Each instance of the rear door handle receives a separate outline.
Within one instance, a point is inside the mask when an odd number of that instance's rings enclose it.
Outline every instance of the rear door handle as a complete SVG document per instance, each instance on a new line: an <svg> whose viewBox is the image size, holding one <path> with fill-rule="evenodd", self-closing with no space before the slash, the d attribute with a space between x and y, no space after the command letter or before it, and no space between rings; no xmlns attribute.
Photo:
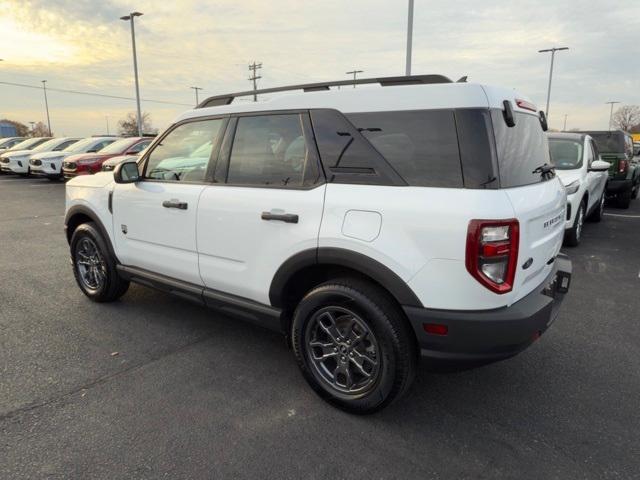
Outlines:
<svg viewBox="0 0 640 480"><path fill-rule="evenodd" d="M279 214L268 212L262 212L261 217L262 220L273 221L282 221L286 223L298 223L300 217L296 214L286 214L288 213Z"/></svg>
<svg viewBox="0 0 640 480"><path fill-rule="evenodd" d="M178 200L172 199L173 200L169 200L163 201L162 206L166 208L174 208L183 210L187 210L188 206L188 202L182 202Z"/></svg>

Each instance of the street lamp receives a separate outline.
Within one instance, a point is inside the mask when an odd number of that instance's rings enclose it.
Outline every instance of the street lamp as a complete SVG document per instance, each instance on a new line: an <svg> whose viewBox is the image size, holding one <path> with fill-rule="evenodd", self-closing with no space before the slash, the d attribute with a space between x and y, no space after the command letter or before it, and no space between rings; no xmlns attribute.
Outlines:
<svg viewBox="0 0 640 480"><path fill-rule="evenodd" d="M46 112L47 120L48 132L48 136L51 136L51 129L49 112L47 95L46 88L46 84L47 80L42 80L44 96Z"/></svg>
<svg viewBox="0 0 640 480"><path fill-rule="evenodd" d="M142 119L140 102L139 85L138 75L137 58L136 50L135 35L134 18L143 15L142 13L138 12L133 12L128 15L119 18L124 21L130 21L131 33L132 40L133 60L134 67L135 85L136 92L137 114L137 119L138 135L142 137Z"/></svg>
<svg viewBox="0 0 640 480"><path fill-rule="evenodd" d="M622 103L619 101L608 101L610 102L605 102L606 104L610 104L611 106L609 124L609 130L611 130L612 124L613 109L615 104Z"/></svg>
<svg viewBox="0 0 640 480"><path fill-rule="evenodd" d="M546 108L545 115L549 120L549 108L550 96L552 80L554 61L555 53L557 51L568 50L570 47L552 47L554 48L539 50L538 53L544 53L551 52L551 62L549 78L548 86Z"/></svg>
<svg viewBox="0 0 640 480"><path fill-rule="evenodd" d="M407 36L406 56L405 73L406 77L411 75L412 45L413 21L414 4L414 0L409 0L408 5L408 13Z"/></svg>

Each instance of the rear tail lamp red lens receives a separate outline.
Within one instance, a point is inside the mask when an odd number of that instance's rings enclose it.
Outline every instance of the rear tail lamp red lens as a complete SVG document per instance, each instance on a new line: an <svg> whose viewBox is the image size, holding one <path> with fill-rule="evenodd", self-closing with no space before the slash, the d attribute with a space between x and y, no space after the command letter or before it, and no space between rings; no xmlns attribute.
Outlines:
<svg viewBox="0 0 640 480"><path fill-rule="evenodd" d="M618 166L618 172L621 173L626 173L628 168L628 161L626 160L620 160Z"/></svg>
<svg viewBox="0 0 640 480"><path fill-rule="evenodd" d="M495 293L502 294L512 291L517 266L519 242L519 223L515 218L507 220L471 220L468 227L466 250L466 267L469 273L484 286Z"/></svg>

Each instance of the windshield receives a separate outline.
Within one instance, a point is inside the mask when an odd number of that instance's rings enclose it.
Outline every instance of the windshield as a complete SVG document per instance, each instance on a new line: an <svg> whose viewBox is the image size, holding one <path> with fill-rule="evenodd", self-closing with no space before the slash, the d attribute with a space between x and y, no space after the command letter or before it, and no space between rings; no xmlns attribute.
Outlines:
<svg viewBox="0 0 640 480"><path fill-rule="evenodd" d="M603 133L590 133L590 135L595 141L598 147L599 153L618 153L622 154L625 153L624 135L620 132L605 132Z"/></svg>
<svg viewBox="0 0 640 480"><path fill-rule="evenodd" d="M87 148L99 141L95 138L88 138L79 141L63 149L64 152L80 153L85 152Z"/></svg>
<svg viewBox="0 0 640 480"><path fill-rule="evenodd" d="M583 144L579 141L568 139L548 138L549 142L551 158L553 165L559 170L567 170L580 168L583 163Z"/></svg>
<svg viewBox="0 0 640 480"><path fill-rule="evenodd" d="M54 149L57 145L61 143L62 139L51 139L41 144L34 148L33 147L33 152L46 152Z"/></svg>
<svg viewBox="0 0 640 480"><path fill-rule="evenodd" d="M120 153L126 150L134 143L139 140L136 138L125 138L116 141L101 150L100 149L100 153L109 154L115 154Z"/></svg>
<svg viewBox="0 0 640 480"><path fill-rule="evenodd" d="M48 140L48 138L30 138L28 139L23 141L19 143L12 148L14 150L30 150L34 148L36 146Z"/></svg>

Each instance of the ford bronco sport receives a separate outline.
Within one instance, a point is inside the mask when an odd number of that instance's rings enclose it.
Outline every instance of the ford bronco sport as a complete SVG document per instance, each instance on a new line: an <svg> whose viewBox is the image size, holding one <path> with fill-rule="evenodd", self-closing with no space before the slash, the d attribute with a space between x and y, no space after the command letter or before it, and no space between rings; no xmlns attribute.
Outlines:
<svg viewBox="0 0 640 480"><path fill-rule="evenodd" d="M254 91L212 97L180 116L135 162L124 161L113 171L75 178L67 184L65 225L75 278L82 292L94 302L109 302L123 296L131 281L161 289L285 333L305 379L323 399L353 413L374 413L402 395L411 385L420 355L440 361L489 362L513 356L534 342L552 323L570 283L571 262L559 253L564 233L566 194L551 165L543 118L526 98L510 89L454 82L440 75L359 79L357 84L378 84L356 89L330 90L354 82L342 81L260 90L258 94L300 90L251 104L233 101Z"/></svg>

